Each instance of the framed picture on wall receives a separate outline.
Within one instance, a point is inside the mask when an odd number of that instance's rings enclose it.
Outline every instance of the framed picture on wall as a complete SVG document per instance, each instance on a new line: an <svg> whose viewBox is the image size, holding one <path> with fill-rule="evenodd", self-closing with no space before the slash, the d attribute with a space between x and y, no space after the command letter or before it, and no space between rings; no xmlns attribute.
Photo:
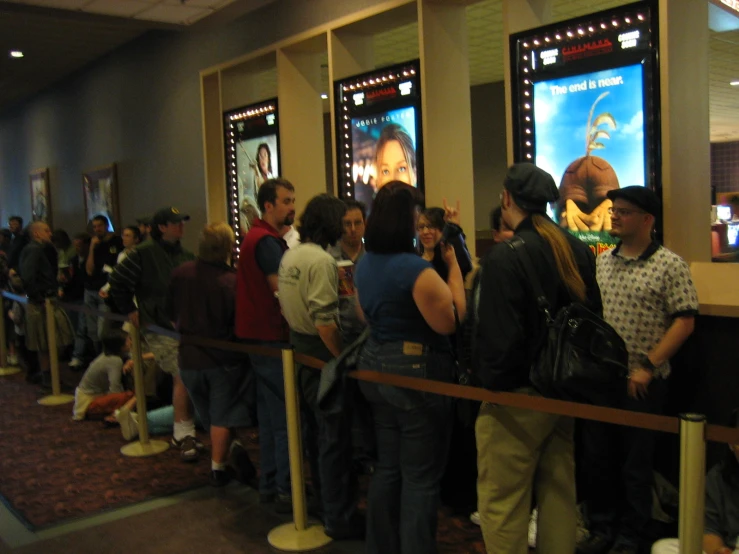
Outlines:
<svg viewBox="0 0 739 554"><path fill-rule="evenodd" d="M116 232L120 230L118 198L118 187L116 171L116 164L110 164L83 172L83 191L86 219L86 225L94 217L98 215L106 216L110 222L109 231Z"/></svg>
<svg viewBox="0 0 739 554"><path fill-rule="evenodd" d="M32 171L30 174L30 187L31 197L32 221L43 221L52 226L51 215L51 205L49 179L49 168L41 168Z"/></svg>

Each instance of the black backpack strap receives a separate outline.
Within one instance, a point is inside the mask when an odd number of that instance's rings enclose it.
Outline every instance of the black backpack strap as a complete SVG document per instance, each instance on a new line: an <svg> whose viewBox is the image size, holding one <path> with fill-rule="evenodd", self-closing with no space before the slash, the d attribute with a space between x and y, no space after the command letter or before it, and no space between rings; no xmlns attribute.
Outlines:
<svg viewBox="0 0 739 554"><path fill-rule="evenodd" d="M520 236L516 235L504 242L517 254L517 258L521 264L528 281L531 285L537 301L537 306L549 319L551 318L550 311L551 306L544 292L530 256L525 246L525 242Z"/></svg>

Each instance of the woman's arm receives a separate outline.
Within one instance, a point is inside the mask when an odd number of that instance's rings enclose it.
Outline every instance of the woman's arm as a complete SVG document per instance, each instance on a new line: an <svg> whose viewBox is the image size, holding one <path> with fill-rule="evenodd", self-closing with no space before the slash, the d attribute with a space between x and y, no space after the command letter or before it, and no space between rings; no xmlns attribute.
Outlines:
<svg viewBox="0 0 739 554"><path fill-rule="evenodd" d="M412 292L414 300L425 321L436 333L447 335L453 334L456 329L456 322L454 312L454 298L449 286L445 283L434 269L428 268L420 273L414 284Z"/></svg>

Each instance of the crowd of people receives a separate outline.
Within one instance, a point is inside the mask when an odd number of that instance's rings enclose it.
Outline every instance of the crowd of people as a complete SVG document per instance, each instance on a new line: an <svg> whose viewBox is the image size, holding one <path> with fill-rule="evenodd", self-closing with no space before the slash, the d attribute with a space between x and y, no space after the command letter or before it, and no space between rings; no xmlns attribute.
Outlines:
<svg viewBox="0 0 739 554"><path fill-rule="evenodd" d="M205 451L195 425L210 432L211 484L222 487L234 477L259 489L260 503L288 513L292 506L282 361L272 355L239 353L172 338L162 331L264 347L291 345L296 351L347 370L347 350L358 352L351 367L451 383L468 371L486 388L538 396L528 374L546 330L529 279L507 242L514 234L523 240L553 311L573 301L583 303L613 326L627 343L630 371L616 405L625 410L662 413L671 358L692 332L699 304L686 262L652 239L661 204L652 190L631 186L609 192L616 248L595 258L589 248L546 216L547 205L557 201L558 190L551 176L532 164L516 164L508 170L499 206L490 213L496 245L477 265L466 247L459 204L426 208L418 188L393 180L377 191L369 218L363 203L322 194L310 199L296 223L294 184L282 178L269 178L257 189L258 212L240 246L227 223L208 224L200 233L197 256L181 246L189 216L170 206L115 236L104 217L93 218L90 235L54 236L46 223L34 222L23 232L20 218L11 218L9 231L2 235L7 258L6 285L29 296L21 318L11 309L13 355L26 357L29 379L46 386L49 363L42 302L49 297L127 316L124 327L96 315L77 316L74 326L60 305L54 302L58 344L70 348L70 367L87 370L77 389L74 418L102 417L131 440L136 434L135 398L125 384L130 367L130 333L141 331L148 360L172 382L171 405L149 425L172 433L172 442L186 462L196 461ZM310 510L322 519L327 535L337 540L366 538L366 551L373 554L435 553L439 499L452 497L481 528L488 553L527 553L531 512L536 509L538 553L635 554L648 546L652 504L654 435L649 431L578 421L580 440L575 453L575 419L483 402L471 427L456 420L454 401L448 397L338 377L329 403L322 400L321 373L299 366L303 443L311 472ZM736 509L725 514L727 503L713 500L705 552L723 554L736 545ZM474 316L475 349L470 363L460 366L459 325ZM259 426L259 476L238 438L242 428ZM715 500L736 486L735 460L729 459L709 492ZM371 474L365 515L358 510L358 473ZM578 497L589 531L577 539ZM583 478L576 484L575 461ZM231 255L239 248L235 270Z"/></svg>

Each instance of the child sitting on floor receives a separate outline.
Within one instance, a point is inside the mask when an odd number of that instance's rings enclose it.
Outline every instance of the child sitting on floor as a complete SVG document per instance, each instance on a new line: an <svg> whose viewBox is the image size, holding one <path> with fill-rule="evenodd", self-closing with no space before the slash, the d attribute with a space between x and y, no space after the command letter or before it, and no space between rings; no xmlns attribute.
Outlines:
<svg viewBox="0 0 739 554"><path fill-rule="evenodd" d="M75 391L75 400L73 410L73 420L104 418L108 415L114 423L113 413L133 397L133 392L124 390L122 379L123 373L129 371L133 364L131 360L125 361L129 356L131 348L131 340L128 334L120 329L114 329L104 334L101 340L103 351L88 367Z"/></svg>

